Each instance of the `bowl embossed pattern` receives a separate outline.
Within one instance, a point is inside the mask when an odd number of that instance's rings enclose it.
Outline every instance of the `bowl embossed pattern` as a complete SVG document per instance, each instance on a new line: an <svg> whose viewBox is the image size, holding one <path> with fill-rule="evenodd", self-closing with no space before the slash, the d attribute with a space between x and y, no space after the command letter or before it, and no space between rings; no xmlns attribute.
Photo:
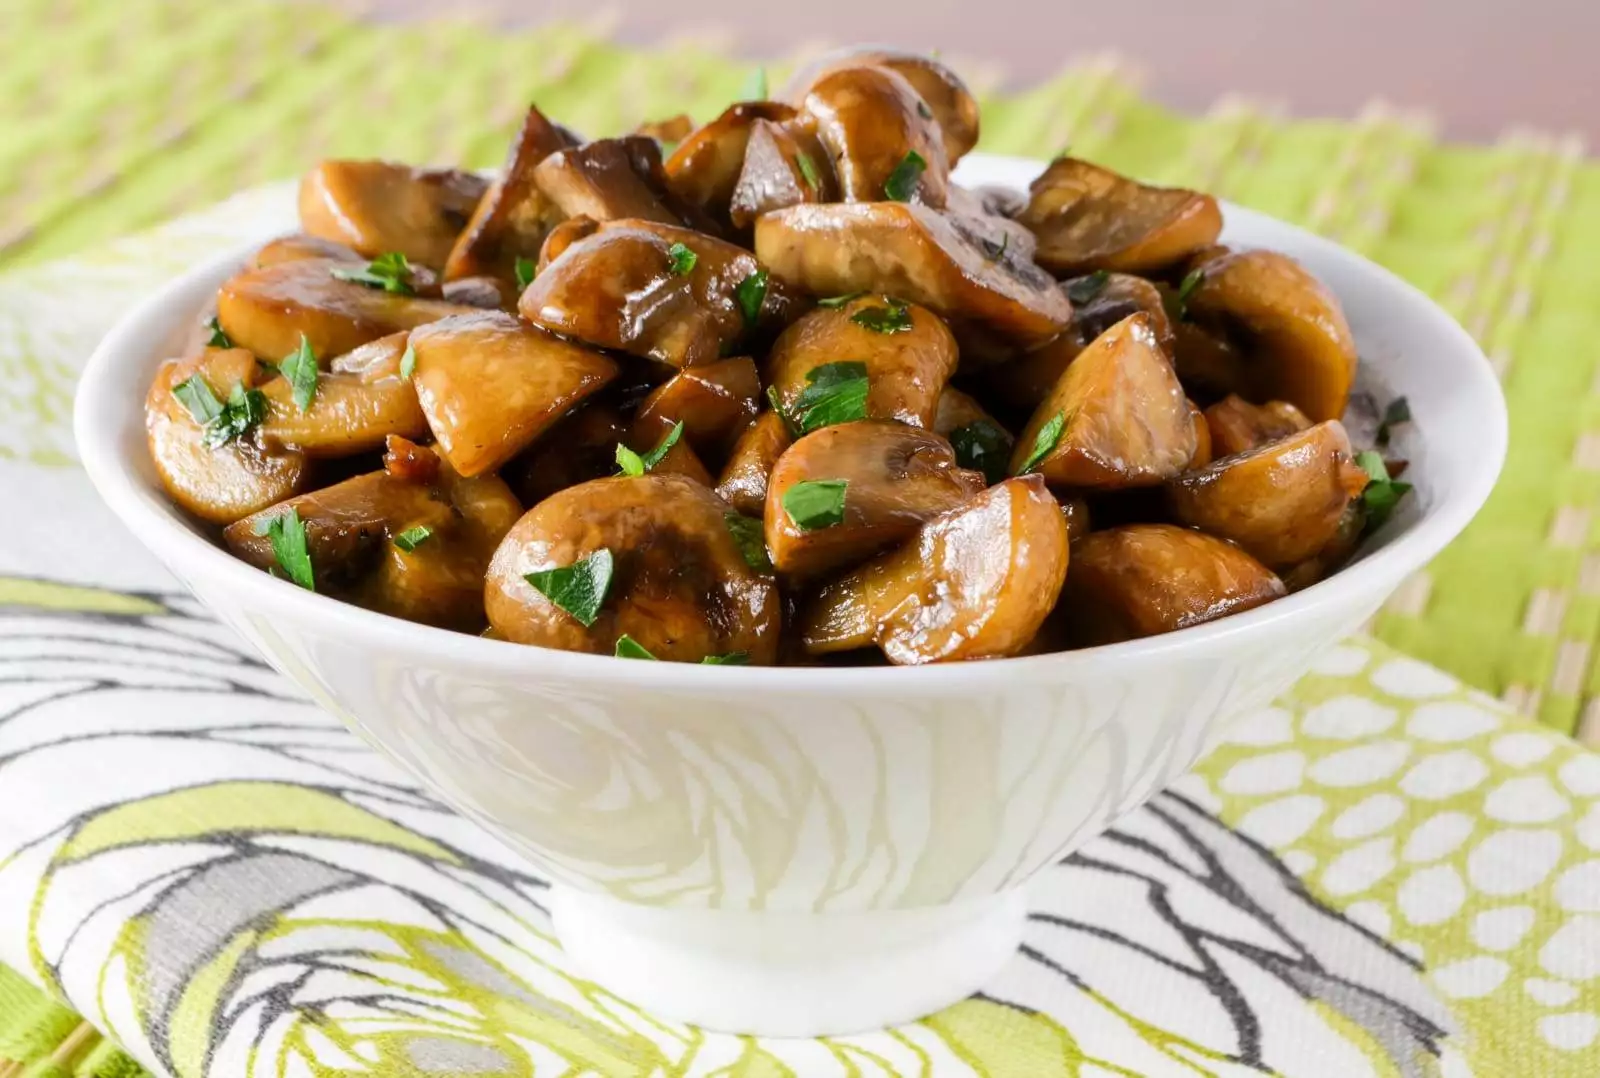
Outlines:
<svg viewBox="0 0 1600 1078"><path fill-rule="evenodd" d="M593 980L650 1010L724 1030L780 1035L842 1033L915 1018L972 993L1011 955L1021 935L1028 881L1191 767L1230 719L1264 704L1304 672L1317 652L1360 626L1398 586L1465 526L1490 492L1506 448L1504 404L1490 366L1465 332L1415 289L1352 253L1261 215L1226 206L1225 242L1276 249L1300 259L1342 298L1363 358L1363 376L1409 399L1415 425L1404 450L1417 491L1350 566L1315 586L1256 610L1169 635L1101 648L992 662L916 668L744 668L637 662L518 646L421 627L305 592L231 558L167 501L145 451L142 404L149 379L252 249L229 252L174 281L110 332L88 365L76 402L75 431L85 468L112 509L205 603L330 711L552 877L551 907L560 941ZM1042 164L973 154L956 173L965 183L1025 186Z"/></svg>

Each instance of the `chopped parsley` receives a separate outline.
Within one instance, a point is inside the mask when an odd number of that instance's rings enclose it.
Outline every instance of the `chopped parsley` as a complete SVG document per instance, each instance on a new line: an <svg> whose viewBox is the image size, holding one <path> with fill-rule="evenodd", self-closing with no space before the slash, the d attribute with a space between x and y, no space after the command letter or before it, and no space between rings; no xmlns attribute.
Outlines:
<svg viewBox="0 0 1600 1078"><path fill-rule="evenodd" d="M1064 430L1066 418L1064 413L1057 413L1040 428L1035 437L1031 450L1015 474L1025 475L1037 469L1043 461L1057 446Z"/></svg>
<svg viewBox="0 0 1600 1078"><path fill-rule="evenodd" d="M814 367L806 372L806 385L797 396L787 418L797 432L803 434L828 426L866 418L866 401L869 389L869 381L866 364L859 361L837 361Z"/></svg>
<svg viewBox="0 0 1600 1078"><path fill-rule="evenodd" d="M733 510L724 515L725 524L747 565L757 572L769 573L774 570L765 545L762 521L744 515Z"/></svg>
<svg viewBox="0 0 1600 1078"><path fill-rule="evenodd" d="M1370 532L1381 528L1387 521L1403 496L1412 489L1412 484L1390 478L1385 462L1379 453L1369 450L1357 453L1355 461L1369 475L1369 483L1362 494L1362 502L1367 514L1365 531Z"/></svg>
<svg viewBox="0 0 1600 1078"><path fill-rule="evenodd" d="M1204 279L1205 267L1201 266L1190 271L1182 280L1176 293L1175 301L1172 305L1177 320L1183 320L1187 318L1188 312L1188 303L1193 293L1200 285Z"/></svg>
<svg viewBox="0 0 1600 1078"><path fill-rule="evenodd" d="M514 272L516 284L519 290L525 290L536 276L536 264L533 259L523 256L517 256L514 262Z"/></svg>
<svg viewBox="0 0 1600 1078"><path fill-rule="evenodd" d="M739 666L748 665L749 661L749 652L736 651L727 654L706 656L701 661L700 665L735 665Z"/></svg>
<svg viewBox="0 0 1600 1078"><path fill-rule="evenodd" d="M751 326L759 320L768 290L768 272L764 269L759 269L739 282L735 290L735 296L746 325Z"/></svg>
<svg viewBox="0 0 1600 1078"><path fill-rule="evenodd" d="M265 419L268 411L268 402L264 394L256 389L247 389L242 382L236 384L219 412L206 425L202 443L211 448L217 448L234 440L248 432Z"/></svg>
<svg viewBox="0 0 1600 1078"><path fill-rule="evenodd" d="M797 156L796 161L797 167L805 184L814 192L820 193L821 185L820 176L809 154L802 151Z"/></svg>
<svg viewBox="0 0 1600 1078"><path fill-rule="evenodd" d="M785 512L796 527L808 532L827 528L843 523L848 479L831 479L826 480L807 480L795 484L786 491L781 500Z"/></svg>
<svg viewBox="0 0 1600 1078"><path fill-rule="evenodd" d="M861 290L842 295L818 299L816 303L818 307L829 309L837 309L866 294L865 290Z"/></svg>
<svg viewBox="0 0 1600 1078"><path fill-rule="evenodd" d="M414 295L414 290L410 282L411 268L404 254L397 252L389 252L379 256L361 270L334 268L329 271L333 277L399 295Z"/></svg>
<svg viewBox="0 0 1600 1078"><path fill-rule="evenodd" d="M213 316L205 325L210 334L206 346L216 348L229 349L234 347L234 343L222 329L217 316Z"/></svg>
<svg viewBox="0 0 1600 1078"><path fill-rule="evenodd" d="M980 239L980 244L988 260L992 262L1003 260L1009 245L1010 231L1002 232L1002 240L998 244L986 238Z"/></svg>
<svg viewBox="0 0 1600 1078"><path fill-rule="evenodd" d="M623 475L633 477L641 476L650 471L661 461L682 436L684 424L678 420L655 448L642 455L620 443L616 446L615 459Z"/></svg>
<svg viewBox="0 0 1600 1078"><path fill-rule="evenodd" d="M275 559L282 572L295 584L310 591L316 591L312 564L305 528L296 508L292 506L285 511L257 521L252 529L256 535L269 538Z"/></svg>
<svg viewBox="0 0 1600 1078"><path fill-rule="evenodd" d="M1075 304L1081 305L1090 302L1103 290L1109 278L1109 273L1105 270L1098 270L1088 275L1071 281L1066 286L1067 297Z"/></svg>
<svg viewBox="0 0 1600 1078"><path fill-rule="evenodd" d="M602 547L571 565L525 574L524 579L551 602L587 628L592 627L607 596L614 572L614 557L609 549Z"/></svg>
<svg viewBox="0 0 1600 1078"><path fill-rule="evenodd" d="M407 529L394 536L394 544L405 552L410 553L427 540L433 535L433 529L423 525L418 525Z"/></svg>
<svg viewBox="0 0 1600 1078"><path fill-rule="evenodd" d="M682 242L674 242L668 249L667 254L671 271L675 276L686 276L694 269L698 259L696 253Z"/></svg>
<svg viewBox="0 0 1600 1078"><path fill-rule="evenodd" d="M999 482L1005 478L1013 440L1007 432L988 419L978 419L951 432L949 439L954 450L957 462L963 467L981 471L990 485Z"/></svg>
<svg viewBox="0 0 1600 1078"><path fill-rule="evenodd" d="M884 194L890 201L907 202L915 194L921 178L927 167L927 161L916 151L911 149L893 169L884 184Z"/></svg>
<svg viewBox="0 0 1600 1078"><path fill-rule="evenodd" d="M619 658L636 659L655 661L657 657L627 634L623 632L615 642L614 655Z"/></svg>
<svg viewBox="0 0 1600 1078"><path fill-rule="evenodd" d="M1387 446L1390 442L1394 427L1410 422L1412 418L1407 398L1402 396L1392 400L1386 408L1376 432L1377 445Z"/></svg>
<svg viewBox="0 0 1600 1078"><path fill-rule="evenodd" d="M411 379L415 373L416 357L413 345L409 341L401 358L399 366L399 374L404 379Z"/></svg>
<svg viewBox="0 0 1600 1078"><path fill-rule="evenodd" d="M919 96L916 106L917 113L922 118L926 120L933 120L934 114L929 105Z"/></svg>
<svg viewBox="0 0 1600 1078"><path fill-rule="evenodd" d="M302 413L308 410L316 396L319 372L317 360L307 337L302 332L298 349L283 359L279 365L279 370L292 389L293 400Z"/></svg>
<svg viewBox="0 0 1600 1078"><path fill-rule="evenodd" d="M913 328L913 320L908 305L903 302L891 299L886 306L866 308L854 312L850 317L851 322L869 330L883 334L891 334L901 332L910 332Z"/></svg>
<svg viewBox="0 0 1600 1078"><path fill-rule="evenodd" d="M171 392L197 422L203 425L208 424L217 418L223 411L223 404L215 395L208 383L198 374L194 374L172 388Z"/></svg>

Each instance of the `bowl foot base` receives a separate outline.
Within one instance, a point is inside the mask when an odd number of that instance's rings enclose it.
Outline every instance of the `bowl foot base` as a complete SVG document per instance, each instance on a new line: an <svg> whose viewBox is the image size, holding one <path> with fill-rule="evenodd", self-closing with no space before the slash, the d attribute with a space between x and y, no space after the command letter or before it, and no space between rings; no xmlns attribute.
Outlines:
<svg viewBox="0 0 1600 1078"><path fill-rule="evenodd" d="M548 896L556 933L582 975L648 1012L724 1032L793 1037L848 1034L915 1020L969 996L995 975L1020 944L1027 905L1022 889L947 906L832 914L809 914L663 908L640 905L556 885Z"/></svg>

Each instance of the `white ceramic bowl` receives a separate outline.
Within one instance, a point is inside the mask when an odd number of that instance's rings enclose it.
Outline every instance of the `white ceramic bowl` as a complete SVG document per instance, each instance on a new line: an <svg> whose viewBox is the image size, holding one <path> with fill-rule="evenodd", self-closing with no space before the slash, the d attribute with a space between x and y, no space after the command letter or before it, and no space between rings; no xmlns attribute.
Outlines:
<svg viewBox="0 0 1600 1078"><path fill-rule="evenodd" d="M1487 497L1505 454L1505 408L1489 365L1468 335L1418 291L1353 253L1258 214L1227 206L1225 241L1280 250L1302 260L1342 298L1368 371L1409 400L1416 424L1405 448L1417 494L1354 563L1323 583L1254 611L1161 637L1078 652L932 668L766 669L620 661L455 635L362 610L274 579L227 555L166 500L145 450L142 403L149 380L249 251L232 251L178 279L116 326L90 360L76 399L76 438L87 472L114 511L205 603L329 710L551 876L555 929L579 965L600 984L653 1011L720 1029L789 1036L851 1031L916 1018L976 990L1020 941L1029 880L1191 767L1229 718L1263 704L1302 674L1318 651L1362 624L1394 589L1462 530ZM958 171L964 182L1024 186L1042 165L974 154Z"/></svg>

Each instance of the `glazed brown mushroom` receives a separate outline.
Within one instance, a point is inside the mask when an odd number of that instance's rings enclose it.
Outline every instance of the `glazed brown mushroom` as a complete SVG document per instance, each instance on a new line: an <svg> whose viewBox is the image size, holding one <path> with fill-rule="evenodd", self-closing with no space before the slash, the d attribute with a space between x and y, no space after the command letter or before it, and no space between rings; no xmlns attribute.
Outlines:
<svg viewBox="0 0 1600 1078"><path fill-rule="evenodd" d="M489 182L471 172L453 169L420 169L378 160L325 160L303 178L299 190L299 213L302 227L308 235L349 246L368 259L390 252L400 252L410 261L435 269L441 268L487 188Z"/></svg>
<svg viewBox="0 0 1600 1078"><path fill-rule="evenodd" d="M763 215L755 225L755 252L775 276L824 298L873 290L925 306L950 322L953 330L976 329L1019 348L1037 347L1053 339L1071 324L1071 305L1047 274L1005 244L1006 228L999 218L940 213L925 206L900 203L841 203L796 206Z"/></svg>
<svg viewBox="0 0 1600 1078"><path fill-rule="evenodd" d="M285 377L272 378L260 387L268 402L268 411L258 430L263 446L299 450L311 457L341 457L382 449L388 437L423 438L430 432L412 381L400 375L400 366L409 336L404 332L376 340L334 360L331 371L319 375L310 405L303 410L293 398L293 388Z"/></svg>
<svg viewBox="0 0 1600 1078"><path fill-rule="evenodd" d="M475 310L463 305L393 293L335 277L332 271L352 269L349 263L320 259L301 259L243 271L223 283L218 292L217 317L223 331L236 344L273 363L297 349L303 335L321 361L350 351L372 340L452 315Z"/></svg>
<svg viewBox="0 0 1600 1078"><path fill-rule="evenodd" d="M1171 352L1174 368L1187 392L1201 402L1209 404L1228 396L1246 392L1253 393L1249 371L1249 359L1242 350L1222 332L1203 327L1191 321L1181 321L1173 325L1174 346Z"/></svg>
<svg viewBox="0 0 1600 1078"><path fill-rule="evenodd" d="M1074 542L1089 534L1092 529L1091 509L1088 502L1081 498L1067 498L1060 501L1061 510L1067 529L1069 541Z"/></svg>
<svg viewBox="0 0 1600 1078"><path fill-rule="evenodd" d="M909 538L924 521L962 504L986 486L983 475L958 466L951 444L934 433L893 421L865 420L822 428L797 440L778 460L769 479L764 514L766 543L774 565L787 577L805 581L848 566ZM826 511L814 511L819 495Z"/></svg>
<svg viewBox="0 0 1600 1078"><path fill-rule="evenodd" d="M1289 401L1315 422L1342 418L1357 365L1357 349L1337 298L1318 280L1291 258L1274 252L1257 250L1227 255L1206 263L1186 305L1193 318L1203 325L1217 327L1240 339L1248 356L1247 391L1240 390L1248 399Z"/></svg>
<svg viewBox="0 0 1600 1078"><path fill-rule="evenodd" d="M716 492L743 515L760 518L764 514L769 478L777 461L792 443L787 424L776 412L768 411L759 415L739 436L717 481Z"/></svg>
<svg viewBox="0 0 1600 1078"><path fill-rule="evenodd" d="M197 378L214 401L225 404L238 386L240 394L256 388L262 379L262 371L253 354L243 349L206 349L189 358L164 362L151 383L145 406L147 442L152 461L167 493L184 509L205 521L224 525L297 493L308 479L306 454L279 448L266 448L256 439L253 429L220 441L221 430L212 428L190 411L183 399L191 391L179 389ZM265 413L266 401L260 399L260 412Z"/></svg>
<svg viewBox="0 0 1600 1078"><path fill-rule="evenodd" d="M592 235L599 230L599 222L586 216L570 217L551 230L540 249L537 264L537 272L541 273L570 246L580 240Z"/></svg>
<svg viewBox="0 0 1600 1078"><path fill-rule="evenodd" d="M1285 401L1270 401L1262 405L1255 405L1233 394L1204 410L1206 421L1217 456L1231 456L1289 436L1309 428L1313 424L1297 407Z"/></svg>
<svg viewBox="0 0 1600 1078"><path fill-rule="evenodd" d="M1012 474L1038 470L1051 483L1074 488L1110 490L1155 485L1180 473L1194 456L1197 446L1194 420L1189 404L1158 343L1147 314L1138 313L1122 321L1095 340L1072 362L1019 436L1012 455Z"/></svg>
<svg viewBox="0 0 1600 1078"><path fill-rule="evenodd" d="M548 154L533 171L537 187L568 217L584 215L598 221L636 218L666 224L682 224L681 217L665 202L666 184L658 144L652 139L630 135L622 138L598 140Z"/></svg>
<svg viewBox="0 0 1600 1078"><path fill-rule="evenodd" d="M386 470L360 475L323 489L295 497L234 523L223 532L224 541L236 556L264 570L278 567L267 525L292 509L303 525L316 587L368 608L426 624L474 632L485 624L482 581L495 548L521 514L521 505L498 477L461 478L441 461L427 480L400 477Z"/></svg>
<svg viewBox="0 0 1600 1078"><path fill-rule="evenodd" d="M1073 544L1071 572L1061 596L1060 613L1070 640L1081 646L1109 644L1177 630L1257 607L1285 594L1284 584L1271 571L1242 550L1218 538L1168 524L1133 524L1090 533Z"/></svg>
<svg viewBox="0 0 1600 1078"><path fill-rule="evenodd" d="M756 416L761 400L761 382L753 359L737 357L682 370L656 388L641 404L633 426L634 441L650 441L658 437L663 427L682 421L684 438L699 454L720 460L730 452L735 441Z"/></svg>
<svg viewBox="0 0 1600 1078"><path fill-rule="evenodd" d="M449 281L481 275L515 283L518 259L536 260L546 236L567 214L537 186L535 170L550 155L573 146L570 133L547 119L536 107L530 107L498 177L483 195L444 263L444 278Z"/></svg>
<svg viewBox="0 0 1600 1078"><path fill-rule="evenodd" d="M756 120L751 126L743 160L727 204L730 223L741 230L751 228L760 214L798 204L835 201L838 196L837 184L828 158L811 130L800 123Z"/></svg>
<svg viewBox="0 0 1600 1078"><path fill-rule="evenodd" d="M278 238L265 244L255 255L253 262L254 268L263 268L280 263L308 259L329 259L342 262L358 263L367 261L349 245L301 233Z"/></svg>
<svg viewBox="0 0 1600 1078"><path fill-rule="evenodd" d="M1216 242L1223 223L1218 205L1210 196L1182 189L1146 186L1102 167L1064 156L1053 162L1031 185L1029 203L1017 218L1039 238L1036 259L1043 268L1064 277L1101 269L1131 273L1147 273L1163 269Z"/></svg>
<svg viewBox="0 0 1600 1078"><path fill-rule="evenodd" d="M776 658L781 620L780 601L774 578L750 565L728 520L739 516L708 488L678 476L651 475L598 479L554 494L525 514L503 541L490 566L485 592L490 625L502 639L575 651L612 654L625 634L657 659L690 662L742 653L752 664L769 664ZM568 570L587 558L597 558L580 571L607 578L588 623L529 582L529 574ZM610 572L599 572L602 562L610 562Z"/></svg>
<svg viewBox="0 0 1600 1078"><path fill-rule="evenodd" d="M893 419L924 428L932 427L941 393L956 367L959 354L955 340L942 321L928 309L880 294L867 294L830 307L819 307L795 321L775 340L764 371L779 404L797 431L806 432L828 423L862 418ZM848 373L867 379L864 390L844 406L824 389L829 380L820 376L842 372L849 365Z"/></svg>
<svg viewBox="0 0 1600 1078"><path fill-rule="evenodd" d="M794 108L778 101L736 102L713 120L686 136L663 165L669 188L683 200L700 208L712 218L724 222L728 220L730 203L746 161L748 144L755 126L768 121L788 121L797 114Z"/></svg>
<svg viewBox="0 0 1600 1078"><path fill-rule="evenodd" d="M1217 460L1209 466L1177 477L1167 488L1168 504L1175 520L1233 542L1270 567L1281 568L1311 557L1331 542L1349 505L1361 494L1370 478L1354 461L1349 440L1340 422L1330 421L1253 449Z"/></svg>
<svg viewBox="0 0 1600 1078"><path fill-rule="evenodd" d="M1210 427L1203 411L1190 399L1188 405L1195 434L1196 448L1186 467L1190 471L1207 466L1215 459L1215 454Z"/></svg>
<svg viewBox="0 0 1600 1078"><path fill-rule="evenodd" d="M592 398L548 429L530 448L507 463L500 472L524 505L532 506L563 489L616 473L616 446L625 442L629 432L618 410L610 403Z"/></svg>
<svg viewBox="0 0 1600 1078"><path fill-rule="evenodd" d="M1358 499L1348 506L1329 542L1312 557L1282 570L1281 577L1288 592L1294 593L1322 580L1338 569L1353 556L1365 531L1368 519L1364 504Z"/></svg>
<svg viewBox="0 0 1600 1078"><path fill-rule="evenodd" d="M801 107L816 125L817 137L831 162L843 200L848 202L915 201L936 208L944 208L949 193L948 162L939 126L931 109L905 77L888 67L867 64L839 67L822 73L807 91Z"/></svg>
<svg viewBox="0 0 1600 1078"><path fill-rule="evenodd" d="M445 458L465 477L492 471L522 450L560 417L618 376L617 363L595 350L562 339L502 312L475 312L438 321L412 331L409 342L415 361L414 379L421 408Z"/></svg>
<svg viewBox="0 0 1600 1078"><path fill-rule="evenodd" d="M979 132L979 109L975 98L957 74L936 59L907 51L856 47L831 53L796 73L782 95L785 100L801 102L822 75L837 68L870 65L889 68L908 81L932 113L940 129L948 162L952 166L977 144Z"/></svg>
<svg viewBox="0 0 1600 1078"><path fill-rule="evenodd" d="M1032 642L1054 606L1068 572L1067 524L1059 507L1038 476L1010 479L981 493L966 504L923 525L908 543L825 586L800 616L799 629L807 651L818 654L876 645L897 666L1018 655Z"/></svg>
<svg viewBox="0 0 1600 1078"><path fill-rule="evenodd" d="M795 294L769 275L748 251L694 230L634 220L605 223L593 234L570 245L536 277L518 301L521 315L537 325L602 348L615 349L683 368L710 362L729 352L753 333L787 324L799 310Z"/></svg>

